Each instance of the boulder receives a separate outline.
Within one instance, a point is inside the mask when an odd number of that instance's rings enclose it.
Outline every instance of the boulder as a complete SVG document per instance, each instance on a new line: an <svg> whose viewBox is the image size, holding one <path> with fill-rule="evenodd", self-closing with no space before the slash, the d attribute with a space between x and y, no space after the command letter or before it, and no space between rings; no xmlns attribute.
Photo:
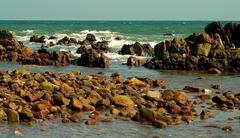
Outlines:
<svg viewBox="0 0 240 138"><path fill-rule="evenodd" d="M63 38L57 42L57 45L63 45L67 46L76 45L78 44L78 41L74 38L65 37Z"/></svg>
<svg viewBox="0 0 240 138"><path fill-rule="evenodd" d="M30 42L42 43L46 43L45 42L46 37L45 36L41 36L35 35L30 37Z"/></svg>
<svg viewBox="0 0 240 138"><path fill-rule="evenodd" d="M134 43L136 44L128 45L123 45L122 49L119 52L119 54L126 55L130 55L145 56L153 56L154 54L154 49L148 44L141 44L138 42Z"/></svg>
<svg viewBox="0 0 240 138"><path fill-rule="evenodd" d="M103 52L108 52L109 51L108 42L109 41L100 41L96 43L94 43L91 45L93 49L96 49L94 50L98 51L98 53Z"/></svg>
<svg viewBox="0 0 240 138"><path fill-rule="evenodd" d="M53 52L52 55L51 60L53 61L53 65L58 66L66 66L70 64L71 63L70 58L70 54L68 52L58 51L57 52Z"/></svg>
<svg viewBox="0 0 240 138"><path fill-rule="evenodd" d="M127 65L130 66L142 66L145 62L145 61L138 59L135 57L134 56L130 56L127 61Z"/></svg>
<svg viewBox="0 0 240 138"><path fill-rule="evenodd" d="M84 39L90 42L91 43L96 41L96 38L94 34L87 34L86 38Z"/></svg>
<svg viewBox="0 0 240 138"><path fill-rule="evenodd" d="M20 44L17 40L13 35L13 33L12 35L9 31L3 30L1 30L0 33L0 45L4 46L2 47L9 46L19 46Z"/></svg>
<svg viewBox="0 0 240 138"><path fill-rule="evenodd" d="M154 47L154 51L155 57L160 58L158 59L163 59L164 58L167 51L167 48L166 48L169 42L170 41L165 41L161 42Z"/></svg>
<svg viewBox="0 0 240 138"><path fill-rule="evenodd" d="M82 54L81 57L76 59L72 61L73 64L83 66L89 67L93 67L108 68L109 66L109 58L107 57L102 53L99 55L96 50L92 49L87 49L89 50L85 50Z"/></svg>

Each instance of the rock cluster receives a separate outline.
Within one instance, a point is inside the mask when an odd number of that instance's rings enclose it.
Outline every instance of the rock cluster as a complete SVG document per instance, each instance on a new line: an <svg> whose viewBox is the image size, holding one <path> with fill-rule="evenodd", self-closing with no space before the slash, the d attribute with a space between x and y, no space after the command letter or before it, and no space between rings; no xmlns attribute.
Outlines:
<svg viewBox="0 0 240 138"><path fill-rule="evenodd" d="M61 66L65 66L70 64L70 57L69 53L65 52L53 52L51 53L43 49L33 52L32 49L25 46L20 42L18 42L16 38L10 33L6 31L0 31L0 60L5 61L9 61L16 62L24 64L46 65L52 65Z"/></svg>
<svg viewBox="0 0 240 138"><path fill-rule="evenodd" d="M218 22L214 22L210 24L205 28L205 33L197 34L193 34L184 39L174 39L171 41L166 40L156 45L154 49L155 57L145 65L146 67L156 69L183 70L200 70L207 71L211 69L213 73L229 71L232 72L240 72L240 45L238 37L240 34L240 26L233 23L227 23L224 27ZM215 70L212 69L215 68Z"/></svg>
<svg viewBox="0 0 240 138"><path fill-rule="evenodd" d="M82 52L82 56L79 58L75 60L71 61L70 58L71 56L69 52L58 51L50 52L43 48L44 49L40 49L37 51L33 52L32 49L25 46L20 42L10 33L6 31L0 31L0 60L4 61L8 61L17 62L22 64L39 65L47 65L62 66L66 66L72 63L83 66L92 67L100 67L105 68L109 67L109 59L105 56L103 54L99 55L99 53L97 53L95 49L92 49L88 50L84 49ZM46 38L42 36L40 37L36 36L32 36L34 37L31 37L31 41L38 42L42 42ZM92 41L95 40L91 37L87 36L88 41ZM69 43L71 43L75 40L70 39L69 38ZM61 43L68 43L68 42L64 41L61 41ZM100 45L102 45L97 43L96 45ZM66 39L68 38L64 38L64 40ZM97 50L97 46L95 47ZM52 39L54 38L49 37Z"/></svg>
<svg viewBox="0 0 240 138"><path fill-rule="evenodd" d="M154 49L148 44L141 44L138 42L134 43L136 44L128 45L123 45L122 49L119 52L119 54L125 55L129 55L144 56L153 56L154 54Z"/></svg>
<svg viewBox="0 0 240 138"><path fill-rule="evenodd" d="M10 122L37 122L61 117L63 122L81 122L83 112L90 112L89 117L85 123L92 126L100 121L105 122L112 121L113 118L117 118L120 116L144 123L151 124L158 128L162 128L168 125L174 125L190 121L196 114L193 103L189 99L187 94L183 92L175 92L171 90L158 91L153 89L153 88L166 85L164 80L153 80L146 78L130 78L126 80L120 75L115 73L110 78L106 76L97 76L97 75L77 77L72 74L55 74L50 72L42 73L31 73L25 70L16 70L12 72L0 72L0 92L0 119Z"/></svg>
<svg viewBox="0 0 240 138"><path fill-rule="evenodd" d="M212 106L218 108L221 110L225 111L230 109L230 110L234 109L238 109L239 111L240 107L240 93L228 92L224 93L223 95L219 96L214 96L212 99L212 101L216 104L214 105Z"/></svg>

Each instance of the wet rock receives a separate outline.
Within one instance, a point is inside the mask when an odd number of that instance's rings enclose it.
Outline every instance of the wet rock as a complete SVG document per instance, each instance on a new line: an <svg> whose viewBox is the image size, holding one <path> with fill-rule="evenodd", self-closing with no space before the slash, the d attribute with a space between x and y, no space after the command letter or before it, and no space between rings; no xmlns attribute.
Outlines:
<svg viewBox="0 0 240 138"><path fill-rule="evenodd" d="M55 85L50 82L46 81L45 81L41 83L40 82L40 87L42 90L46 90L51 91L58 90L59 88L59 87Z"/></svg>
<svg viewBox="0 0 240 138"><path fill-rule="evenodd" d="M175 92L174 95L174 99L175 97L176 101L183 103L186 103L188 100L188 95L184 92Z"/></svg>
<svg viewBox="0 0 240 138"><path fill-rule="evenodd" d="M57 42L57 45L63 45L67 46L76 45L78 44L78 41L74 38L65 37L63 38Z"/></svg>
<svg viewBox="0 0 240 138"><path fill-rule="evenodd" d="M222 73L219 69L215 68L212 68L208 70L208 73L213 74L221 74Z"/></svg>
<svg viewBox="0 0 240 138"><path fill-rule="evenodd" d="M189 92L202 92L202 89L194 87L188 86L186 86L182 89Z"/></svg>
<svg viewBox="0 0 240 138"><path fill-rule="evenodd" d="M96 41L96 37L92 34L87 34L86 38L84 39L90 42L92 42Z"/></svg>
<svg viewBox="0 0 240 138"><path fill-rule="evenodd" d="M22 132L19 130L15 130L14 133L16 137L20 137L23 136Z"/></svg>
<svg viewBox="0 0 240 138"><path fill-rule="evenodd" d="M30 38L30 42L44 43L46 38L45 36L39 36L35 35L31 37Z"/></svg>
<svg viewBox="0 0 240 138"><path fill-rule="evenodd" d="M208 110L202 110L202 112L200 114L200 118L201 120L205 120L210 118L213 117L214 114L210 111Z"/></svg>
<svg viewBox="0 0 240 138"><path fill-rule="evenodd" d="M71 116L69 119L70 120L73 122L77 123L81 122L82 114L80 113L75 113L72 115Z"/></svg>
<svg viewBox="0 0 240 138"><path fill-rule="evenodd" d="M104 55L105 54L100 54L100 55L96 52L97 51L93 49L89 49L85 51L84 51L81 56L81 57L77 59L72 61L73 64L83 66L89 67L93 67L108 68L109 66L109 58Z"/></svg>
<svg viewBox="0 0 240 138"><path fill-rule="evenodd" d="M20 120L18 112L15 111L11 109L5 109L5 111L7 114L8 122L11 123L16 123L20 122Z"/></svg>
<svg viewBox="0 0 240 138"><path fill-rule="evenodd" d="M130 56L127 61L127 65L130 66L142 66L145 62L145 61L138 59L135 57L134 56Z"/></svg>
<svg viewBox="0 0 240 138"><path fill-rule="evenodd" d="M161 93L158 91L148 91L146 94L146 96L150 99L159 100L161 96Z"/></svg>
<svg viewBox="0 0 240 138"><path fill-rule="evenodd" d="M167 127L167 123L162 121L156 120L153 121L153 126L157 127L158 128L163 128Z"/></svg>
<svg viewBox="0 0 240 138"><path fill-rule="evenodd" d="M216 85L213 84L209 86L211 86L211 88L218 90L222 89L221 85L219 84L214 84Z"/></svg>
<svg viewBox="0 0 240 138"><path fill-rule="evenodd" d="M33 110L35 111L39 111L49 109L52 105L50 102L45 100L46 101L41 101L37 103L33 106Z"/></svg>
<svg viewBox="0 0 240 138"><path fill-rule="evenodd" d="M223 96L214 96L212 99L212 101L220 105L224 104L225 102L226 104L226 98Z"/></svg>
<svg viewBox="0 0 240 138"><path fill-rule="evenodd" d="M85 123L85 124L90 125L95 125L99 122L95 119L89 118L91 119L88 119Z"/></svg>
<svg viewBox="0 0 240 138"><path fill-rule="evenodd" d="M156 117L156 113L152 110L147 108L144 108L140 110L140 114L145 118L150 121L154 121Z"/></svg>
<svg viewBox="0 0 240 138"><path fill-rule="evenodd" d="M71 73L76 76L81 75L81 71L79 70L72 70Z"/></svg>
<svg viewBox="0 0 240 138"><path fill-rule="evenodd" d="M108 41L100 41L91 45L94 50L95 48L95 50L99 52L97 53L104 52L108 52L110 48L108 46Z"/></svg>
<svg viewBox="0 0 240 138"><path fill-rule="evenodd" d="M168 44L169 46L169 41L164 41L162 42L161 42L154 47L155 58L156 57L160 59L162 59L166 56L167 48Z"/></svg>
<svg viewBox="0 0 240 138"><path fill-rule="evenodd" d="M63 105L67 106L70 102L71 101L63 96L59 95L54 95L53 98L54 104L59 105L59 106Z"/></svg>
<svg viewBox="0 0 240 138"><path fill-rule="evenodd" d="M129 109L133 109L133 108L135 104L128 96L123 95L120 95L112 97L111 101L117 106L125 107Z"/></svg>
<svg viewBox="0 0 240 138"><path fill-rule="evenodd" d="M144 82L136 78L130 78L128 81L128 83L139 87L145 87L146 85Z"/></svg>
<svg viewBox="0 0 240 138"><path fill-rule="evenodd" d="M126 55L130 55L145 56L153 56L154 54L154 49L148 44L141 44L138 42L134 43L136 44L130 45L124 45L121 50L120 52L119 50L119 54Z"/></svg>
<svg viewBox="0 0 240 138"><path fill-rule="evenodd" d="M67 84L65 83L61 85L60 90L65 96L72 96L73 95L75 90L73 89L75 88L73 88Z"/></svg>
<svg viewBox="0 0 240 138"><path fill-rule="evenodd" d="M226 126L222 128L222 130L227 132L231 132L235 129L231 126Z"/></svg>
<svg viewBox="0 0 240 138"><path fill-rule="evenodd" d="M82 105L81 101L77 100L79 99L73 98L70 103L69 106L71 108L75 110L82 110L83 109L83 105Z"/></svg>

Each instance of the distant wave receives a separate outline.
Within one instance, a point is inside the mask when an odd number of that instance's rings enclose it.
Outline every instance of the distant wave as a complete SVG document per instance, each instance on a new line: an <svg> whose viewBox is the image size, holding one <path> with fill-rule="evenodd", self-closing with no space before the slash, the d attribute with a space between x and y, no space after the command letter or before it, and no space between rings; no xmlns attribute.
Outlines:
<svg viewBox="0 0 240 138"><path fill-rule="evenodd" d="M26 29L28 30L24 30L21 32L26 33L34 33L34 30Z"/></svg>

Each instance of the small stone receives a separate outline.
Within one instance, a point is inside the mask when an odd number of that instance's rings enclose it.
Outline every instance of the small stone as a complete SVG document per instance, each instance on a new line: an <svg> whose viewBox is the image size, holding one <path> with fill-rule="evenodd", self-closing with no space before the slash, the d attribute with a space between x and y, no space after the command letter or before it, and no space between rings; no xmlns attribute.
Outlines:
<svg viewBox="0 0 240 138"><path fill-rule="evenodd" d="M75 110L82 110L83 109L83 105L82 105L81 101L77 100L79 99L73 98L70 103L69 105L70 107L71 108Z"/></svg>
<svg viewBox="0 0 240 138"><path fill-rule="evenodd" d="M89 118L91 119L88 119L85 123L85 124L90 125L96 125L98 121L95 119Z"/></svg>
<svg viewBox="0 0 240 138"><path fill-rule="evenodd" d="M231 126L226 126L222 128L222 130L227 132L231 132L235 129Z"/></svg>
<svg viewBox="0 0 240 138"><path fill-rule="evenodd" d="M129 83L136 86L141 87L145 87L146 85L144 82L136 78L132 78L128 80Z"/></svg>
<svg viewBox="0 0 240 138"><path fill-rule="evenodd" d="M81 71L79 70L74 70L70 72L72 73L72 74L76 76L81 75Z"/></svg>
<svg viewBox="0 0 240 138"><path fill-rule="evenodd" d="M23 135L21 131L19 130L15 130L15 132L14 132L16 137L19 137Z"/></svg>
<svg viewBox="0 0 240 138"><path fill-rule="evenodd" d="M133 108L135 104L131 99L131 98L125 95L120 95L112 97L111 101L116 105L119 106L125 107L129 109L132 109Z"/></svg>
<svg viewBox="0 0 240 138"><path fill-rule="evenodd" d="M71 119L71 121L76 123L81 122L81 120L82 114L80 113L74 113L69 119L70 121Z"/></svg>
<svg viewBox="0 0 240 138"><path fill-rule="evenodd" d="M215 68L212 68L208 70L208 73L213 74L221 74L222 73L219 69Z"/></svg>
<svg viewBox="0 0 240 138"><path fill-rule="evenodd" d="M214 84L216 85L213 84L212 83L211 88L218 90L222 89L222 88L220 84Z"/></svg>
<svg viewBox="0 0 240 138"><path fill-rule="evenodd" d="M202 112L200 114L200 118L201 120L205 120L209 118L213 117L214 114L208 110L202 110Z"/></svg>
<svg viewBox="0 0 240 138"><path fill-rule="evenodd" d="M163 128L167 127L167 123L162 121L156 120L153 121L153 126L157 127L158 128Z"/></svg>
<svg viewBox="0 0 240 138"><path fill-rule="evenodd" d="M188 101L188 95L184 92L175 92L174 95L175 98L178 102L185 103Z"/></svg>
<svg viewBox="0 0 240 138"><path fill-rule="evenodd" d="M148 98L152 99L159 100L161 96L161 93L158 91L148 91L146 95Z"/></svg>
<svg viewBox="0 0 240 138"><path fill-rule="evenodd" d="M20 122L19 116L18 112L15 111L11 109L6 109L5 113L6 112L7 112L8 120L8 122L12 123L16 123Z"/></svg>

